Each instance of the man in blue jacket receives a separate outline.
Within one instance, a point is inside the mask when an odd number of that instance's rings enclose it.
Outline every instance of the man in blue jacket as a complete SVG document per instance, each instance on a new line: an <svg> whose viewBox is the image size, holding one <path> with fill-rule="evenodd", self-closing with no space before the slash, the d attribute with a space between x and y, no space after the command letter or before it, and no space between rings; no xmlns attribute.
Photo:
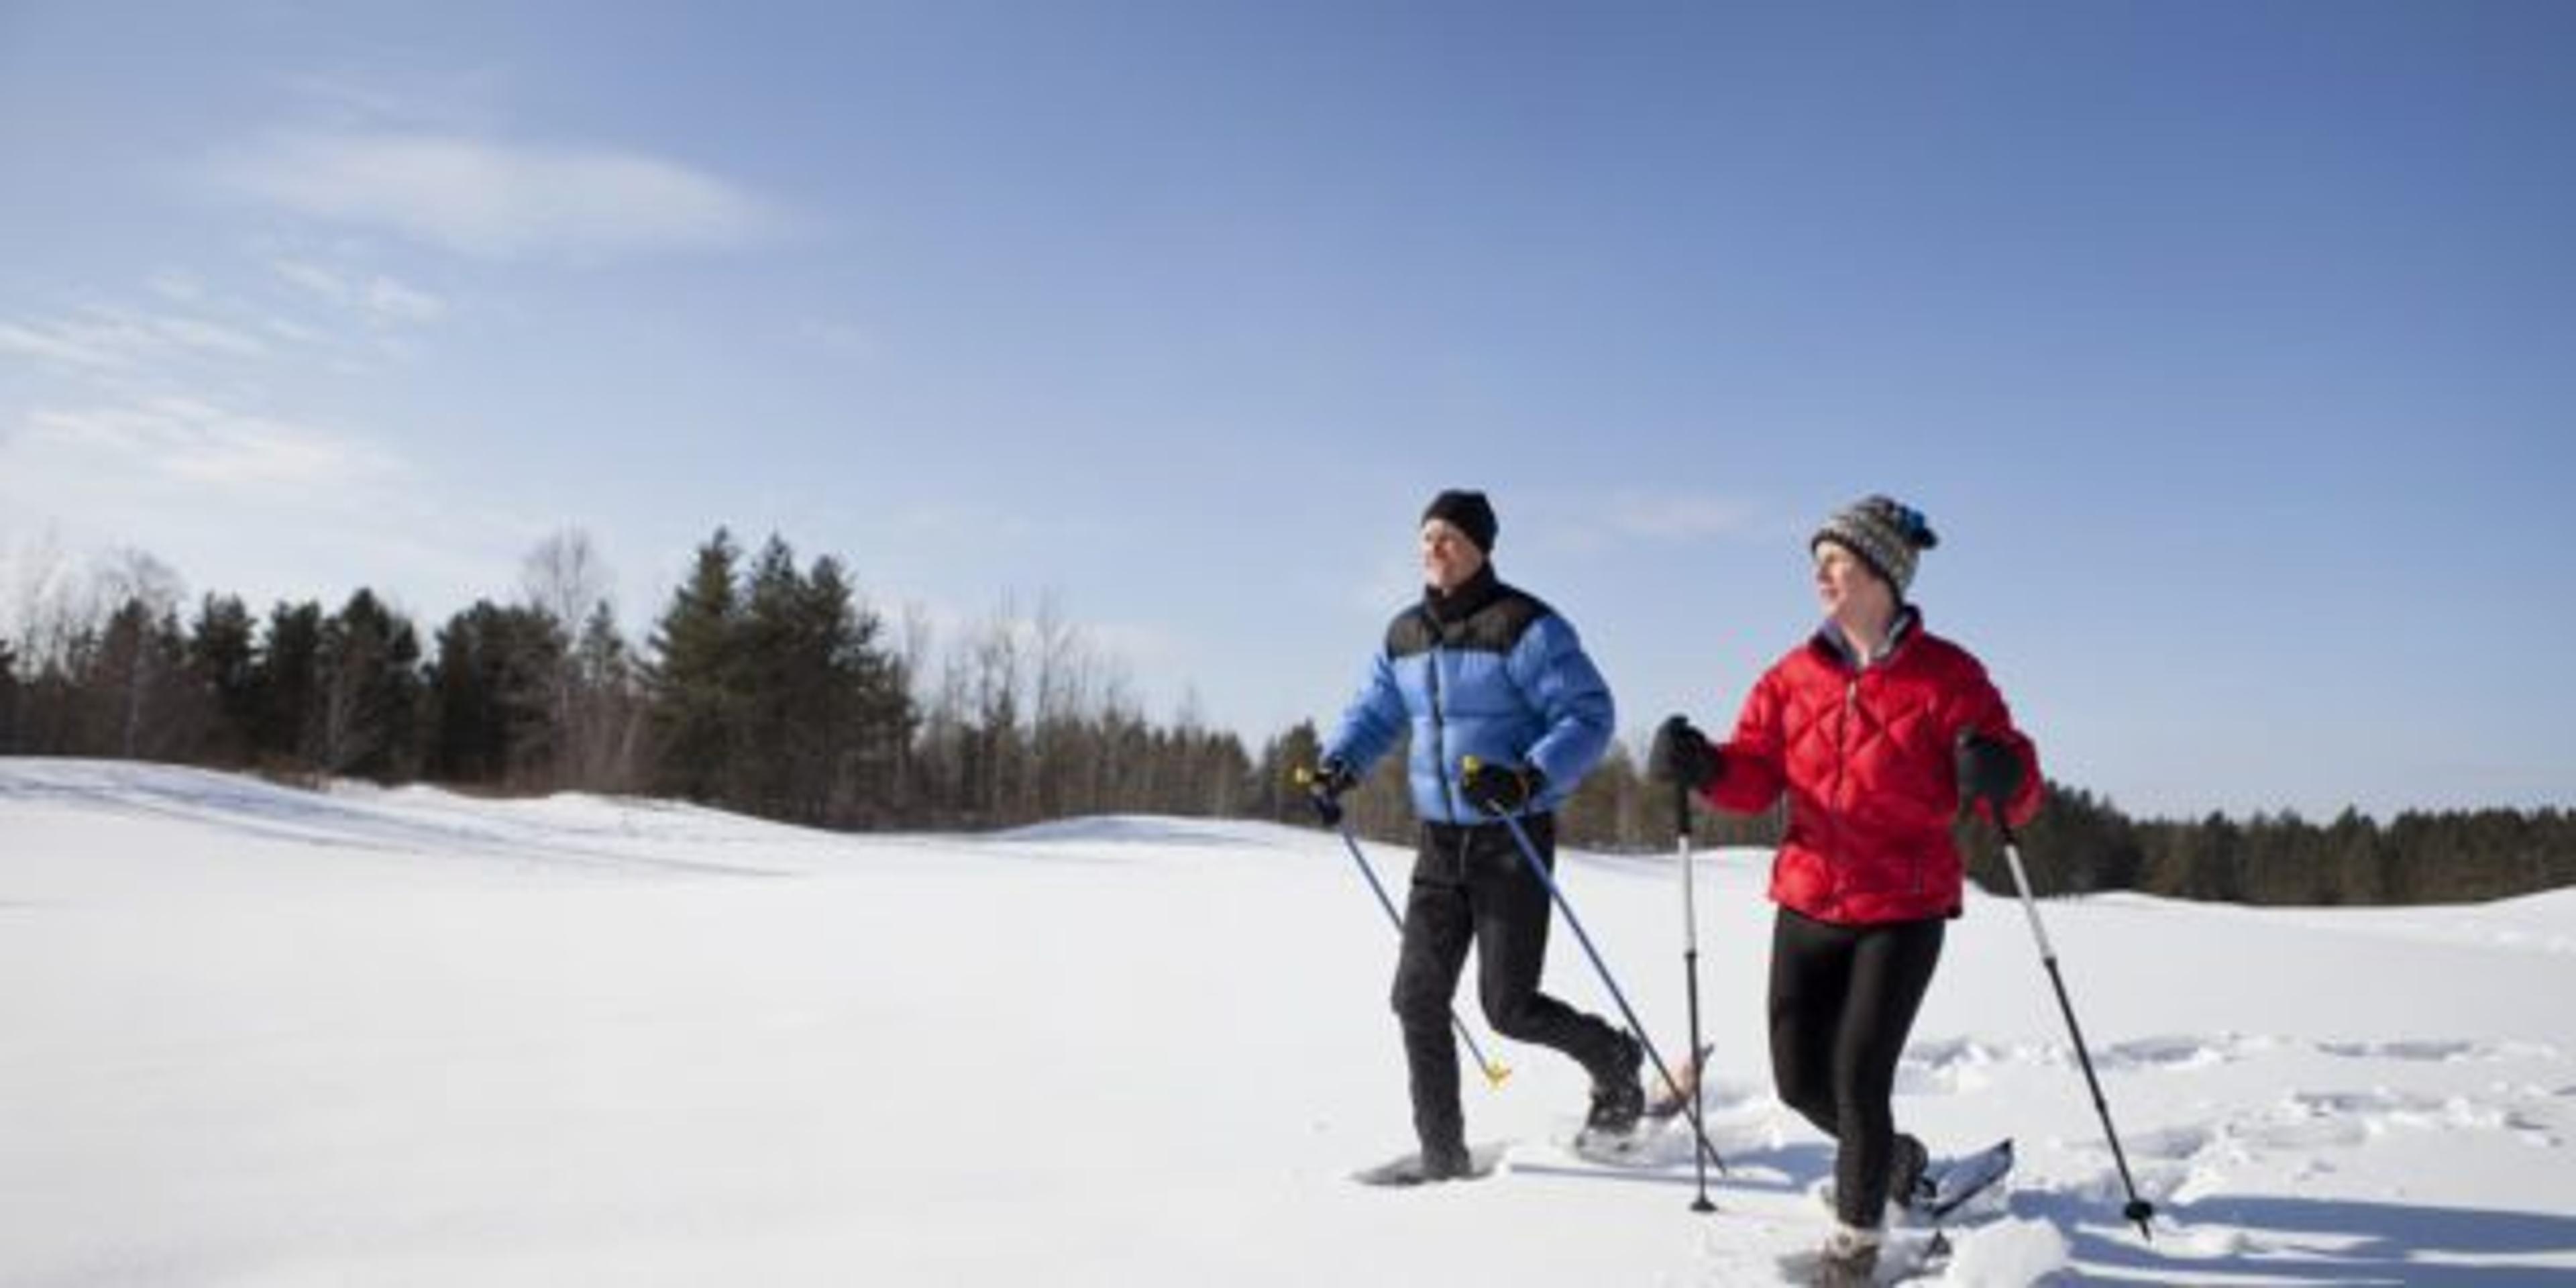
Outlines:
<svg viewBox="0 0 2576 1288"><path fill-rule="evenodd" d="M1409 731L1409 786L1421 828L1392 999L1402 1031L1424 1176L1441 1180L1469 1174L1450 1006L1471 943L1479 949L1479 995L1490 1026L1507 1037L1555 1048L1579 1062L1594 1080L1589 1125L1614 1132L1633 1125L1642 1109L1639 1043L1623 1031L1539 991L1550 921L1550 896L1498 818L1512 815L1553 871L1554 810L1603 754L1615 727L1613 697L1568 622L1535 597L1499 581L1489 560L1499 523L1482 492L1451 490L1434 497L1421 518L1424 597L1395 616L1359 690L1322 749L1315 782L1319 809L1335 820L1340 797Z"/></svg>

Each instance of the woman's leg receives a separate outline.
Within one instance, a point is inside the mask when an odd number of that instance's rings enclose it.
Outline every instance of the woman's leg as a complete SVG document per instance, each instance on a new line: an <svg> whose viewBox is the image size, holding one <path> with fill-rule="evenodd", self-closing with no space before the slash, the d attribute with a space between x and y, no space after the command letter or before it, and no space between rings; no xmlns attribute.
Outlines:
<svg viewBox="0 0 2576 1288"><path fill-rule="evenodd" d="M1775 1088L1779 1098L1829 1137L1840 1138L1839 1109L1832 1069L1836 1038L1843 1026L1855 935L1848 929L1818 922L1784 907L1776 912L1768 987L1769 1038Z"/></svg>
<svg viewBox="0 0 2576 1288"><path fill-rule="evenodd" d="M1847 1226L1877 1227L1887 1198L1895 1135L1891 1104L1896 1071L1905 1043L1940 956L1946 923L1929 920L1868 928L1858 933L1849 958L1850 970L1830 1061L1839 1148L1836 1167L1837 1212Z"/></svg>

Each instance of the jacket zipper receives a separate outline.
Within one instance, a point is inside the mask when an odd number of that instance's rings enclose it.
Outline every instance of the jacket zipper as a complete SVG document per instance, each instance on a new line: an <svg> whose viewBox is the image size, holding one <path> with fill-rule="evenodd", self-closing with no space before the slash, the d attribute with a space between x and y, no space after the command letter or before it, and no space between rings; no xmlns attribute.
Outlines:
<svg viewBox="0 0 2576 1288"><path fill-rule="evenodd" d="M1845 813L1850 756L1851 726L1855 718L1860 677L1855 670L1847 679L1844 706L1836 737L1835 776L1831 808L1827 812L1830 828L1831 855L1838 856L1835 864L1837 880L1836 901L1841 900L1849 883L1849 860L1844 858L1845 847L1840 820Z"/></svg>
<svg viewBox="0 0 2576 1288"><path fill-rule="evenodd" d="M1444 652L1440 624L1426 614L1433 631L1434 643L1427 654L1429 703L1433 734L1435 770L1448 823L1456 824L1459 820L1457 796L1452 783L1446 750L1441 665Z"/></svg>

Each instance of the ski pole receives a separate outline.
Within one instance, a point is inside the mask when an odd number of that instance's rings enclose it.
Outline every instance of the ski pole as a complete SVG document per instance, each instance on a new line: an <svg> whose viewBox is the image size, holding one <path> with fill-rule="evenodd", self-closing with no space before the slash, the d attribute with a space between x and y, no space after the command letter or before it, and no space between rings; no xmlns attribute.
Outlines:
<svg viewBox="0 0 2576 1288"><path fill-rule="evenodd" d="M1372 865L1368 863L1346 821L1336 816L1328 820L1340 837L1383 910L1401 938L1403 927L1402 917ZM1498 1088L1512 1073L1508 1067L1489 1059L1453 1007L1451 1013L1453 1024L1491 1088ZM1312 786L1312 770L1301 767L1294 773L1299 786Z"/></svg>
<svg viewBox="0 0 2576 1288"><path fill-rule="evenodd" d="M1692 846L1689 787L1679 782L1675 782L1675 827L1677 856L1682 867L1686 929L1685 953L1693 1093L1685 1107L1697 1132L1706 1139L1698 1090L1705 1086L1705 1051L1701 1036L1694 864ZM1716 1210L1707 1195L1706 1155L1693 1152L1698 1193L1690 1210L1706 1214Z"/></svg>
<svg viewBox="0 0 2576 1288"><path fill-rule="evenodd" d="M2004 820L1999 801L1991 813L2000 833L2011 873L2058 1003L2076 1049L2082 1069L2129 1200L2123 1210L2124 1218L2137 1224L2143 1237L2152 1242L2150 1221L2155 1211L2154 1204L2139 1197L2105 1099L2064 984L2056 954L2043 926L2019 851L2015 831Z"/></svg>
<svg viewBox="0 0 2576 1288"><path fill-rule="evenodd" d="M1675 1100L1693 1108L1688 1117L1700 1148L1725 1174L1726 1164L1707 1136L1698 1116L1696 1095L1685 1095L1571 905L1517 819L1507 814L1495 814L1515 842L1523 859L1548 891L1650 1059ZM1471 775L1480 766L1480 760L1472 756L1462 759L1462 768Z"/></svg>

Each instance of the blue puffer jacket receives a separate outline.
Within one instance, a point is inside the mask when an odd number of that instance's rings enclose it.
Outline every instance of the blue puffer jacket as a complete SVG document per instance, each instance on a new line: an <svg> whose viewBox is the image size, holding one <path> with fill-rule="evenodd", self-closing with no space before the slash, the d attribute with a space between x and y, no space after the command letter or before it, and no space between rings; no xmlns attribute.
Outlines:
<svg viewBox="0 0 2576 1288"><path fill-rule="evenodd" d="M1394 617L1369 673L1321 752L1362 776L1410 726L1409 782L1415 811L1423 820L1450 823L1484 822L1487 817L1459 793L1460 763L1468 756L1501 766L1535 765L1545 777L1544 790L1522 813L1552 811L1599 760L1613 733L1616 710L1607 684L1583 651L1573 626L1539 600L1496 580L1490 566L1447 598L1427 597Z"/></svg>

